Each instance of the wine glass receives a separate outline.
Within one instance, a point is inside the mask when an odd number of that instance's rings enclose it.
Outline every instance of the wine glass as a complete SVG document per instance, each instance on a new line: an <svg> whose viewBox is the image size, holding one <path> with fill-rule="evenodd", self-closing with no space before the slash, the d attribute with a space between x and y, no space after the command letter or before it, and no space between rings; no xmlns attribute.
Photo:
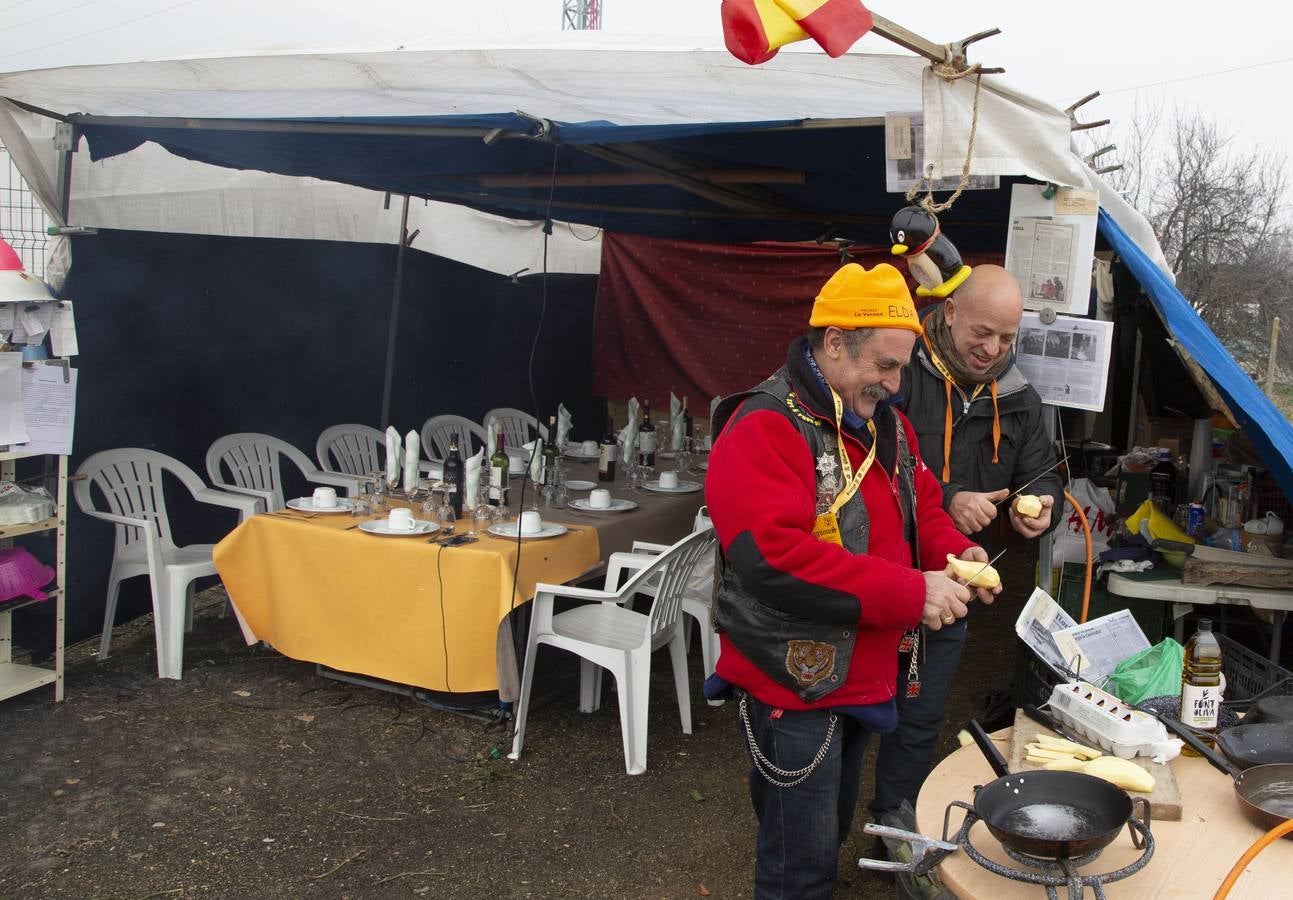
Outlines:
<svg viewBox="0 0 1293 900"><path fill-rule="evenodd" d="M471 515L471 535L477 535L481 532L486 531L494 523L493 508L486 503L482 502L478 502Z"/></svg>
<svg viewBox="0 0 1293 900"><path fill-rule="evenodd" d="M676 456L676 469L680 476L684 475L688 470L691 462L692 450L692 438L684 437Z"/></svg>
<svg viewBox="0 0 1293 900"><path fill-rule="evenodd" d="M443 482L438 485L441 491L441 501L436 508L435 520L445 534L452 531L456 524L456 517L454 508L451 502L452 485L447 482Z"/></svg>

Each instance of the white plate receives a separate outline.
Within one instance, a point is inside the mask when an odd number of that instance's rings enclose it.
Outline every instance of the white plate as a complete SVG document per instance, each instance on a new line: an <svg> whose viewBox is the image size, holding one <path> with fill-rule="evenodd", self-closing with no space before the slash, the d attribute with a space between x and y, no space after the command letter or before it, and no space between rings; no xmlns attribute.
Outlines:
<svg viewBox="0 0 1293 900"><path fill-rule="evenodd" d="M671 488L662 487L657 479L643 483L643 487L648 490L664 493L689 493L699 491L703 489L703 485L697 482L680 480L677 487Z"/></svg>
<svg viewBox="0 0 1293 900"><path fill-rule="evenodd" d="M603 512L625 512L637 508L638 504L631 500L612 498L609 507L595 507L591 505L589 500L584 498L570 500L569 506L574 509L586 512L598 513Z"/></svg>
<svg viewBox="0 0 1293 900"><path fill-rule="evenodd" d="M708 468L708 462L697 463L694 467L697 471L707 472Z"/></svg>
<svg viewBox="0 0 1293 900"><path fill-rule="evenodd" d="M572 448L565 451L564 455L569 458L580 460L597 460L600 455L600 451L589 454L584 453L581 448Z"/></svg>
<svg viewBox="0 0 1293 900"><path fill-rule="evenodd" d="M522 534L522 540L550 538L565 534L568 530L566 526L555 523L544 523L543 527L537 532L533 534ZM490 526L487 530L490 534L503 538L515 540L517 536L517 522L501 523Z"/></svg>
<svg viewBox="0 0 1293 900"><path fill-rule="evenodd" d="M439 530L439 525L429 521L415 519L411 530L396 530L389 528L388 521L379 519L361 522L359 526L360 530L370 534L401 537L416 536L424 536Z"/></svg>
<svg viewBox="0 0 1293 900"><path fill-rule="evenodd" d="M671 460L677 458L677 451L669 450L664 451L657 451L657 457Z"/></svg>
<svg viewBox="0 0 1293 900"><path fill-rule="evenodd" d="M581 480L568 480L564 483L568 489L578 491L595 489L596 482Z"/></svg>
<svg viewBox="0 0 1293 900"><path fill-rule="evenodd" d="M286 504L288 508L299 511L319 514L340 513L348 513L352 507L352 500L338 497L334 507L318 507L314 505L312 497L289 499Z"/></svg>

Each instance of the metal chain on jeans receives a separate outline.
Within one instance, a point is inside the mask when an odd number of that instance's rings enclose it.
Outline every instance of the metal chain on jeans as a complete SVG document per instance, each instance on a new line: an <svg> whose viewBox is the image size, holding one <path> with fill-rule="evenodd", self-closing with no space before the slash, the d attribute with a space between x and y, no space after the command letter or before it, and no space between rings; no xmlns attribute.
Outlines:
<svg viewBox="0 0 1293 900"><path fill-rule="evenodd" d="M796 786L806 780L825 758L830 746L838 719L835 713L830 713L828 730L824 742L808 765L798 770L790 771L779 768L764 756L755 739L747 712L747 697L742 697L739 704L739 714L744 727L755 767L770 784L779 788L788 788ZM774 780L773 774L782 778L795 779L787 782Z"/></svg>

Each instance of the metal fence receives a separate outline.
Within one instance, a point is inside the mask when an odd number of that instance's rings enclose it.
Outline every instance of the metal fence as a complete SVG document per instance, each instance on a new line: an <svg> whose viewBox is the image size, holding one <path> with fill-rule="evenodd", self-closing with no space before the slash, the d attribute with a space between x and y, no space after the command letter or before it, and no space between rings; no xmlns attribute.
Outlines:
<svg viewBox="0 0 1293 900"><path fill-rule="evenodd" d="M0 143L0 234L18 254L29 274L44 278L47 256L47 218L6 149Z"/></svg>

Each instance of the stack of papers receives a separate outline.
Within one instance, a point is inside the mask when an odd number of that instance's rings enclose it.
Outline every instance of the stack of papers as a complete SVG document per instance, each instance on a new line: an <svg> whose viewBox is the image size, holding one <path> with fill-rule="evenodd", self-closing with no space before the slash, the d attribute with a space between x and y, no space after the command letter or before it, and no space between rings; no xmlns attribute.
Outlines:
<svg viewBox="0 0 1293 900"><path fill-rule="evenodd" d="M1080 625L1041 588L1036 588L1016 621L1016 633L1040 658L1062 674L1095 683L1111 674L1121 661L1150 647L1150 643L1130 612L1124 608Z"/></svg>

